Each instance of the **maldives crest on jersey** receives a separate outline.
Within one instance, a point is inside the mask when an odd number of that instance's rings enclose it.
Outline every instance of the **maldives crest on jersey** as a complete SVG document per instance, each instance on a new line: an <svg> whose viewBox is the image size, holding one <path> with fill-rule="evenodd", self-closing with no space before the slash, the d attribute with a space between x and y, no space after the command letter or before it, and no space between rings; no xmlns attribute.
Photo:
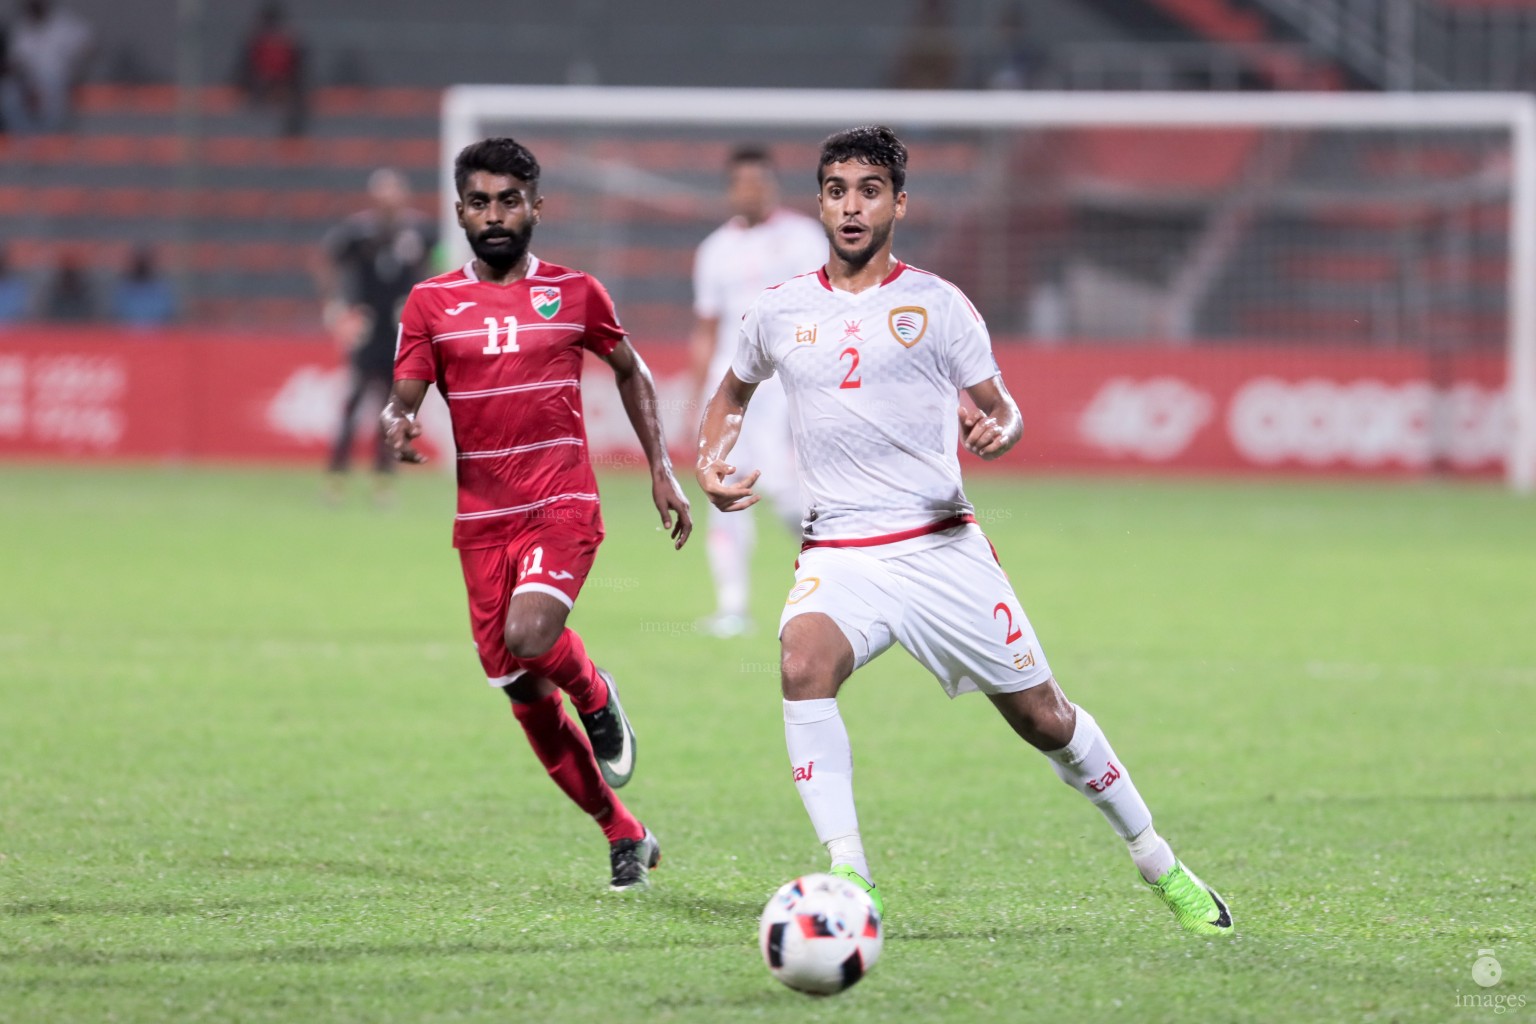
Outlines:
<svg viewBox="0 0 1536 1024"><path fill-rule="evenodd" d="M561 291L560 287L544 286L539 286L530 288L530 297L534 311L545 320L551 319L559 310L561 306Z"/></svg>
<svg viewBox="0 0 1536 1024"><path fill-rule="evenodd" d="M888 326L894 337L907 348L915 346L925 334L928 326L928 313L925 307L917 306L903 306L890 310L888 316Z"/></svg>

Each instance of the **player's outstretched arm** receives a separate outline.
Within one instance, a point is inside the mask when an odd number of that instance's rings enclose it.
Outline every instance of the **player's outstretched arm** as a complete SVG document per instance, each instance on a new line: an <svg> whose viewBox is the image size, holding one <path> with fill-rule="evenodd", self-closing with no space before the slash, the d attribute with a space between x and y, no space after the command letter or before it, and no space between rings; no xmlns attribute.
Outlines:
<svg viewBox="0 0 1536 1024"><path fill-rule="evenodd" d="M968 395L976 405L979 412L963 408L959 409L962 443L967 450L985 460L996 459L1013 447L1022 437L1022 415L1007 389L1000 374L989 379L966 389Z"/></svg>
<svg viewBox="0 0 1536 1024"><path fill-rule="evenodd" d="M429 384L423 380L396 380L393 385L388 401L380 415L381 425L386 443L398 461L413 463L423 463L428 459L413 447L411 442L423 432L415 417L425 397Z"/></svg>
<svg viewBox="0 0 1536 1024"><path fill-rule="evenodd" d="M654 381L647 366L626 337L604 359L612 367L625 410L649 463L652 479L653 500L660 514L663 528L669 530L676 549L680 549L690 536L692 528L690 505L675 476L660 423Z"/></svg>
<svg viewBox="0 0 1536 1024"><path fill-rule="evenodd" d="M760 498L750 490L760 475L760 470L753 470L748 477L736 483L726 481L737 469L725 460L738 439L745 412L757 385L741 381L732 370L728 370L706 408L701 422L695 478L712 504L723 511L740 511L756 503Z"/></svg>

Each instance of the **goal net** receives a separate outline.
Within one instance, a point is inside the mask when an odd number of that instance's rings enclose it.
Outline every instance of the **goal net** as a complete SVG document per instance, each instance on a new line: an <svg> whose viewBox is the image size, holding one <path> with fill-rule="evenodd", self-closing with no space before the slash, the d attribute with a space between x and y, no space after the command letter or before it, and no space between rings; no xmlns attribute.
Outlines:
<svg viewBox="0 0 1536 1024"><path fill-rule="evenodd" d="M674 396L672 439L691 437L697 396L683 394L679 346L690 326L693 249L728 216L722 189L725 158L736 144L760 143L773 152L786 205L814 215L816 149L826 133L860 123L888 123L910 147L908 215L897 232L897 255L957 283L986 316L1005 375L1021 401L1029 431L1025 467L1503 475L1522 492L1536 484L1536 100L1524 95L935 93L458 86L445 95L443 121L444 235L456 260L469 256L452 214L452 158L462 146L487 135L510 134L529 145L543 164L545 207L534 248L543 258L593 272L609 287L625 324ZM623 442L598 430L593 449Z"/></svg>

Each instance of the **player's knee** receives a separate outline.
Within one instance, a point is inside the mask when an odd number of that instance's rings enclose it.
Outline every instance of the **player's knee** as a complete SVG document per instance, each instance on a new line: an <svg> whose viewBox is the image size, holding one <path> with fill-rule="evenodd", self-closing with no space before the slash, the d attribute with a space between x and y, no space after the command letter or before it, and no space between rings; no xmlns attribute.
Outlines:
<svg viewBox="0 0 1536 1024"><path fill-rule="evenodd" d="M542 617L529 617L507 622L504 628L504 641L509 652L516 658L523 660L537 659L548 652L556 643L563 629L563 623L556 623Z"/></svg>
<svg viewBox="0 0 1536 1024"><path fill-rule="evenodd" d="M1075 720L1075 709L1053 680L1048 678L1044 683L1028 689L994 696L992 700L1017 735L1036 748L1045 751L1060 749L1071 742Z"/></svg>
<svg viewBox="0 0 1536 1024"><path fill-rule="evenodd" d="M852 657L839 657L840 652L811 647L785 644L781 652L781 689L784 700L809 700L835 697L843 681L847 679L852 669Z"/></svg>
<svg viewBox="0 0 1536 1024"><path fill-rule="evenodd" d="M781 636L781 686L784 700L805 700L835 697L841 684L852 673L854 658L852 649L834 622L825 614L805 614L791 619L785 626Z"/></svg>
<svg viewBox="0 0 1536 1024"><path fill-rule="evenodd" d="M781 653L781 687L784 700L807 700L835 697L839 681L830 665L809 652L786 649Z"/></svg>

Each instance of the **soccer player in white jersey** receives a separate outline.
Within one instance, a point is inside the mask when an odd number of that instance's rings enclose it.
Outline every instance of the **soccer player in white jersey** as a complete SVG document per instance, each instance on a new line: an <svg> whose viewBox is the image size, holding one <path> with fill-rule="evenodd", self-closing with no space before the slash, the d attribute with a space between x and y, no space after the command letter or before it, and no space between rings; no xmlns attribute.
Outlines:
<svg viewBox="0 0 1536 1024"><path fill-rule="evenodd" d="M745 316L738 353L704 412L696 478L715 507L730 513L755 504L755 471L733 484L732 448L759 383L777 374L787 395L800 474L809 500L802 553L780 623L782 695L787 745L797 789L836 873L861 885L884 911L863 848L853 796L851 747L836 701L840 685L857 669L897 642L935 676L951 697L976 689L986 694L1018 736L1045 754L1058 776L1097 807L1128 846L1135 866L1189 932L1212 935L1231 932L1231 916L1219 896L1187 869L1153 828L1151 813L1093 716L1067 699L1053 677L1039 642L962 489L956 443L982 459L996 459L1019 442L1023 423L992 356L988 333L978 313L955 286L892 256L892 228L906 214L906 148L888 128L862 127L835 134L823 142L818 168L820 214L831 248L825 268L765 291ZM959 407L958 390L966 391L977 410Z"/></svg>
<svg viewBox="0 0 1536 1024"><path fill-rule="evenodd" d="M707 399L706 390L722 378L735 355L742 316L764 288L820 266L826 254L826 239L817 220L781 207L775 173L767 149L747 144L734 149L727 162L727 198L734 215L699 244L693 273L695 321L689 345L696 392ZM786 401L777 380L768 380L753 395L753 425L740 436L735 450L737 461L762 470L757 489L767 496L778 518L798 534L805 506L794 469ZM753 515L724 515L711 508L707 533L707 553L716 595L716 611L700 624L706 632L723 637L736 636L749 630L750 561L757 533Z"/></svg>

